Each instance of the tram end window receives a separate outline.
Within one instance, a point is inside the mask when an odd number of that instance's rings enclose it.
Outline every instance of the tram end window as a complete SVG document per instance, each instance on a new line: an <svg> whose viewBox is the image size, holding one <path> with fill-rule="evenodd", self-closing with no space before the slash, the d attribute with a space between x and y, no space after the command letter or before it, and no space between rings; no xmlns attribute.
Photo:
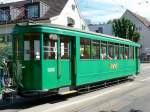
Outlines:
<svg viewBox="0 0 150 112"><path fill-rule="evenodd" d="M32 59L36 60L40 60L40 37L39 33L27 33L25 34L24 35L24 60L27 61Z"/></svg>
<svg viewBox="0 0 150 112"><path fill-rule="evenodd" d="M57 59L57 43L58 39L57 35L53 34L51 34L45 33L44 36L44 59L46 60L50 60Z"/></svg>

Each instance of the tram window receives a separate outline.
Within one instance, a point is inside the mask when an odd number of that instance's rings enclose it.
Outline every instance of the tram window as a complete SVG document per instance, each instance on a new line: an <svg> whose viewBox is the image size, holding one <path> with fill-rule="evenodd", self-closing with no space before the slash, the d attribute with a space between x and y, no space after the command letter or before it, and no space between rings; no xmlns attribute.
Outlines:
<svg viewBox="0 0 150 112"><path fill-rule="evenodd" d="M48 60L51 59L57 59L57 42L58 38L57 35L53 34L44 34L44 59Z"/></svg>
<svg viewBox="0 0 150 112"><path fill-rule="evenodd" d="M100 42L95 40L92 40L92 50L91 48L92 52L91 50L92 55L92 59L100 59Z"/></svg>
<svg viewBox="0 0 150 112"><path fill-rule="evenodd" d="M119 55L120 59L124 59L124 47L125 46L121 45L119 51Z"/></svg>
<svg viewBox="0 0 150 112"><path fill-rule="evenodd" d="M124 59L128 59L129 57L129 48L130 47L126 46L125 47Z"/></svg>
<svg viewBox="0 0 150 112"><path fill-rule="evenodd" d="M103 60L107 59L107 43L105 42L101 42L101 59Z"/></svg>
<svg viewBox="0 0 150 112"><path fill-rule="evenodd" d="M108 53L107 58L109 59L113 59L114 57L114 48L112 43L109 43L108 46Z"/></svg>
<svg viewBox="0 0 150 112"><path fill-rule="evenodd" d="M33 59L36 60L40 60L40 37L38 33L27 33L29 34L25 34L24 37L24 60L29 60Z"/></svg>
<svg viewBox="0 0 150 112"><path fill-rule="evenodd" d="M24 41L24 60L30 60L30 41Z"/></svg>
<svg viewBox="0 0 150 112"><path fill-rule="evenodd" d="M135 48L131 47L129 49L129 59L134 59L134 49Z"/></svg>
<svg viewBox="0 0 150 112"><path fill-rule="evenodd" d="M90 51L91 53L90 48L91 50L90 41L89 39L85 39L81 38L80 43L80 58L83 59L90 59L90 54L91 56Z"/></svg>
<svg viewBox="0 0 150 112"><path fill-rule="evenodd" d="M115 60L119 59L119 48L118 44L115 44L114 47L114 58Z"/></svg>
<svg viewBox="0 0 150 112"><path fill-rule="evenodd" d="M61 55L61 59L69 59L70 57L70 42L69 38L64 37L60 37L60 45L61 45L60 49Z"/></svg>

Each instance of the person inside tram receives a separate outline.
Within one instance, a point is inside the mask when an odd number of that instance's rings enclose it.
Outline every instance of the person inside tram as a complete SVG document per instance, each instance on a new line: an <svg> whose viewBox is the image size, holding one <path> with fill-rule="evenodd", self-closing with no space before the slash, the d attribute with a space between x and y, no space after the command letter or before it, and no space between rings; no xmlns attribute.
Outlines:
<svg viewBox="0 0 150 112"><path fill-rule="evenodd" d="M50 54L49 59L55 59L55 52L51 52L51 56Z"/></svg>
<svg viewBox="0 0 150 112"><path fill-rule="evenodd" d="M128 59L128 53L129 52L125 51L124 58L127 59Z"/></svg>
<svg viewBox="0 0 150 112"><path fill-rule="evenodd" d="M120 59L123 59L123 52L121 52L120 55Z"/></svg>
<svg viewBox="0 0 150 112"><path fill-rule="evenodd" d="M68 52L66 52L66 54L65 52L63 56L61 56L61 59L69 59Z"/></svg>
<svg viewBox="0 0 150 112"><path fill-rule="evenodd" d="M106 49L104 48L102 48L101 58L104 59L108 58L107 57L106 53Z"/></svg>
<svg viewBox="0 0 150 112"><path fill-rule="evenodd" d="M90 57L87 50L84 50L83 55L84 59L88 59Z"/></svg>
<svg viewBox="0 0 150 112"><path fill-rule="evenodd" d="M118 55L118 51L116 49L114 58L115 60L119 59Z"/></svg>

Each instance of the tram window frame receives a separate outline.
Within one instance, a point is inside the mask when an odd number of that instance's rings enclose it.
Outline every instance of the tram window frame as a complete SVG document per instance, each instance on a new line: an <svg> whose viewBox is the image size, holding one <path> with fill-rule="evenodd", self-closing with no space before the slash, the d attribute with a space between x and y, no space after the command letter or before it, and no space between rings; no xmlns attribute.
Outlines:
<svg viewBox="0 0 150 112"><path fill-rule="evenodd" d="M114 60L118 60L119 58L119 45L120 44L116 43L114 45ZM116 49L117 49L117 50L116 51Z"/></svg>
<svg viewBox="0 0 150 112"><path fill-rule="evenodd" d="M133 46L129 46L129 59L133 59L134 61L134 47Z"/></svg>
<svg viewBox="0 0 150 112"><path fill-rule="evenodd" d="M91 59L100 59L100 41L98 40L91 40Z"/></svg>
<svg viewBox="0 0 150 112"><path fill-rule="evenodd" d="M58 58L58 35L56 34L44 33L43 40L43 48L44 52L43 50L44 54L44 60L57 60ZM48 42L49 41L49 43L45 43ZM46 37L47 36L49 37ZM50 45L47 45L48 44Z"/></svg>
<svg viewBox="0 0 150 112"><path fill-rule="evenodd" d="M40 47L40 42L41 44L40 40L41 42L40 37L40 33L33 32L35 33L25 33L23 36L24 41L23 39L24 49L24 56L25 57L23 57L25 61L34 60L41 60L41 55L40 50L41 52ZM29 46L25 47L25 42L29 42L29 44L26 44ZM36 42L38 42L38 44L37 43L36 46L37 44L38 46L38 49L37 46L36 47L35 45ZM25 55L28 55L26 58ZM28 48L29 49L26 49L24 48Z"/></svg>
<svg viewBox="0 0 150 112"><path fill-rule="evenodd" d="M124 47L124 59L128 60L129 58L129 47L130 46L126 45ZM127 50L127 51L126 52L126 50Z"/></svg>
<svg viewBox="0 0 150 112"><path fill-rule="evenodd" d="M107 47L108 45L108 50L107 59L111 60L114 59L114 46L112 42L108 42Z"/></svg>
<svg viewBox="0 0 150 112"><path fill-rule="evenodd" d="M71 39L68 36L61 35L59 36L60 37L60 58L61 58L61 60L69 60L71 58L70 49L71 49L71 44L70 43L71 42ZM62 41L62 40L65 40L65 41ZM67 46L66 46L66 43L67 43ZM65 40L66 38L67 40ZM62 43L64 43L62 44ZM64 45L63 44L64 44ZM66 47L67 47L67 48ZM63 55L62 54L63 54Z"/></svg>
<svg viewBox="0 0 150 112"><path fill-rule="evenodd" d="M91 40L86 38L80 38L80 59L91 59ZM84 53L86 52L86 54L84 57ZM88 47L89 47L89 48L88 49ZM88 50L89 50L89 51L88 52Z"/></svg>
<svg viewBox="0 0 150 112"><path fill-rule="evenodd" d="M125 45L121 44L119 46L119 59L123 60L124 58L124 46Z"/></svg>
<svg viewBox="0 0 150 112"><path fill-rule="evenodd" d="M107 58L107 42L105 41L101 41L100 48L100 59L102 60L106 60Z"/></svg>

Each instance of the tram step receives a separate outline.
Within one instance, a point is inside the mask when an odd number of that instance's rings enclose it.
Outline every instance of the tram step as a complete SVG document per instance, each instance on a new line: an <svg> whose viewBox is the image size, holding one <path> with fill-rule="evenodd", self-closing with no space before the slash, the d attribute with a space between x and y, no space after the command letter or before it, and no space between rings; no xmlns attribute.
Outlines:
<svg viewBox="0 0 150 112"><path fill-rule="evenodd" d="M66 95L76 93L78 92L75 90L70 90L72 91L67 91L59 93L61 95Z"/></svg>

